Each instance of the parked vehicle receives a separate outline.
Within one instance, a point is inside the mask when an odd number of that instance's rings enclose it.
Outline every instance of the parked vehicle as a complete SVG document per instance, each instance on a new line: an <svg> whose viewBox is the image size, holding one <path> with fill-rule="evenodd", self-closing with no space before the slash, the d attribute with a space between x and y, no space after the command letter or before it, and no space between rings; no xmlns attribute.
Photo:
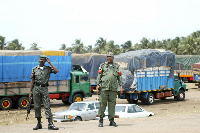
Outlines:
<svg viewBox="0 0 200 133"><path fill-rule="evenodd" d="M162 50L148 49L144 49L142 50L132 51L116 56L115 59L120 66L120 67L122 74L123 87L124 91L123 95L117 95L122 99L127 99L128 102L133 104L138 102L140 99L142 103L147 104L153 104L155 99L159 99L163 100L167 98L168 97L174 96L174 99L181 101L185 99L186 84L182 81L180 77L176 75L174 77L174 74L175 54L170 51Z"/></svg>
<svg viewBox="0 0 200 133"><path fill-rule="evenodd" d="M49 58L58 69L59 73L55 74L51 74L49 81L49 87L48 85L50 99L62 100L63 103L70 103L74 102L81 101L86 97L91 97L91 86L89 76L89 72L85 71L82 66L76 65L72 66L71 55L71 51L65 51L61 50L57 51L41 51L43 50L28 51L22 50L24 51L17 50L11 51L13 50L1 50L0 53L0 109L5 110L11 109L12 105L16 105L22 109L27 107L29 91L30 91L30 83L31 79L30 79L32 68L38 65L38 59L39 61L38 55L47 55ZM48 63L44 64L48 66Z"/></svg>
<svg viewBox="0 0 200 133"><path fill-rule="evenodd" d="M89 53L84 53L86 54L72 54L72 65L79 65L84 67L84 69L90 73L90 76L91 90L92 91L96 89L96 80L98 73L98 72L100 65L101 64L107 61L107 59L105 58L107 58L106 54Z"/></svg>
<svg viewBox="0 0 200 133"><path fill-rule="evenodd" d="M193 76L196 76L194 72L195 72L195 66L196 66L195 64L200 62L200 56L198 55L176 55L175 58L175 68L174 70L175 74L179 75L177 74L179 73L182 80L185 81L191 82L196 81L195 77Z"/></svg>
<svg viewBox="0 0 200 133"><path fill-rule="evenodd" d="M74 121L80 121L91 120L96 119L96 117L99 107L99 101L82 101L80 102L76 102L72 103L68 109L64 111L53 113L53 121L57 122Z"/></svg>
<svg viewBox="0 0 200 133"><path fill-rule="evenodd" d="M115 118L132 118L145 117L152 116L155 114L152 112L148 112L143 109L137 105L135 104L116 104L115 107ZM106 108L105 115L104 119L108 119L108 108ZM98 115L97 114L97 118L95 119L100 119Z"/></svg>

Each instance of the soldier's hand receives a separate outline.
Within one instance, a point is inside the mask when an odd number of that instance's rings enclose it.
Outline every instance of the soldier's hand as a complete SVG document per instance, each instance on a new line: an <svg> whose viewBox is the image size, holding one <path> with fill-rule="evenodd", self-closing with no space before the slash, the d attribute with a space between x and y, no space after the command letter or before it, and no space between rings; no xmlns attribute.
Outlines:
<svg viewBox="0 0 200 133"><path fill-rule="evenodd" d="M98 96L99 90L99 85L96 86L97 94Z"/></svg>
<svg viewBox="0 0 200 133"><path fill-rule="evenodd" d="M121 85L120 89L120 93L122 96L123 92L123 89Z"/></svg>
<svg viewBox="0 0 200 133"><path fill-rule="evenodd" d="M32 92L29 93L29 98L33 97L32 96Z"/></svg>
<svg viewBox="0 0 200 133"><path fill-rule="evenodd" d="M50 59L48 57L46 58L48 63L50 63Z"/></svg>

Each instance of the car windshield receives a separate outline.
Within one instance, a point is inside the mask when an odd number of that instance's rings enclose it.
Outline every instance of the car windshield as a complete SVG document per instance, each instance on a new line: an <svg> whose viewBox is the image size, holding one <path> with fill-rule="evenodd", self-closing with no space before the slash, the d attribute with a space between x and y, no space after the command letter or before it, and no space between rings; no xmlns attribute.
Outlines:
<svg viewBox="0 0 200 133"><path fill-rule="evenodd" d="M115 112L125 112L125 110L126 106L115 106ZM107 107L105 112L108 112L108 108Z"/></svg>
<svg viewBox="0 0 200 133"><path fill-rule="evenodd" d="M68 110L85 110L86 106L86 103L73 103L69 108Z"/></svg>

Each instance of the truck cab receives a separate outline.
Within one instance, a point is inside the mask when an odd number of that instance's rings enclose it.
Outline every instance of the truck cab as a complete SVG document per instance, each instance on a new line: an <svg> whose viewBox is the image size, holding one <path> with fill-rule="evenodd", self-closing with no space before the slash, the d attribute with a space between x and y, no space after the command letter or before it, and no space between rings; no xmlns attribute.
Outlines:
<svg viewBox="0 0 200 133"><path fill-rule="evenodd" d="M71 71L70 89L70 97L72 98L68 100L71 102L76 102L81 101L84 99L82 98L90 97L91 95L91 85L89 76L89 72L85 71L82 70L81 66L77 65L73 65L73 71Z"/></svg>
<svg viewBox="0 0 200 133"><path fill-rule="evenodd" d="M188 91L188 89L186 89L186 85L182 80L179 75L174 75L174 90L173 88L172 92L174 96L174 99L177 99L179 101L183 101L185 97L185 91Z"/></svg>

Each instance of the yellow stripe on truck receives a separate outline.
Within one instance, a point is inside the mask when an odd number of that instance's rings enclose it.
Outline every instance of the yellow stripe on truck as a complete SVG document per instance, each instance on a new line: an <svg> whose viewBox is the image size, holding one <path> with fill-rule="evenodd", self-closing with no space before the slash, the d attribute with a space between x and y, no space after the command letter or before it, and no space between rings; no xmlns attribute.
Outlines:
<svg viewBox="0 0 200 133"><path fill-rule="evenodd" d="M43 55L52 56L64 56L65 55L65 51L63 50L58 50L56 51L42 51L43 53Z"/></svg>

